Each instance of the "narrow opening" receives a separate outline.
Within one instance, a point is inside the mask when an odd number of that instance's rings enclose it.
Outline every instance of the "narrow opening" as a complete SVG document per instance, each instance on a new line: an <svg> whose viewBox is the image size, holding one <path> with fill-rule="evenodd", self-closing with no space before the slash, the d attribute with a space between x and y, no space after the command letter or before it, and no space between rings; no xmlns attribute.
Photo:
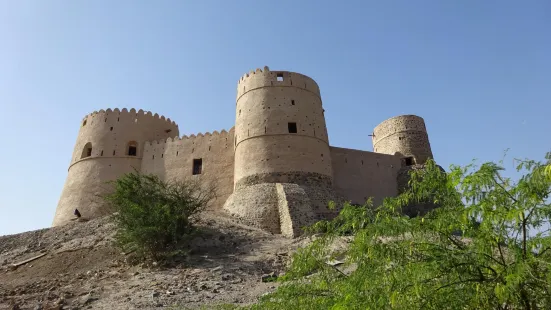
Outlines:
<svg viewBox="0 0 551 310"><path fill-rule="evenodd" d="M117 120L118 122L120 119L120 117L118 117Z"/></svg>
<svg viewBox="0 0 551 310"><path fill-rule="evenodd" d="M241 110L239 110L239 115L241 115Z"/></svg>
<svg viewBox="0 0 551 310"><path fill-rule="evenodd" d="M116 150L113 150L113 156L115 156L116 152Z"/></svg>
<svg viewBox="0 0 551 310"><path fill-rule="evenodd" d="M363 159L362 161L361 159L361 165L365 164L364 163Z"/></svg>
<svg viewBox="0 0 551 310"><path fill-rule="evenodd" d="M176 153L176 156L178 156L179 152L178 150Z"/></svg>
<svg viewBox="0 0 551 310"><path fill-rule="evenodd" d="M165 153L161 154L161 158L164 158L164 154Z"/></svg>
<svg viewBox="0 0 551 310"><path fill-rule="evenodd" d="M295 105L295 101L293 100L291 100L292 105Z"/></svg>
<svg viewBox="0 0 551 310"><path fill-rule="evenodd" d="M87 120L84 120L82 126L86 126L87 122Z"/></svg>
<svg viewBox="0 0 551 310"><path fill-rule="evenodd" d="M155 155L152 155L152 159L155 159Z"/></svg>
<svg viewBox="0 0 551 310"><path fill-rule="evenodd" d="M407 157L403 160L405 160L405 164L406 166L410 166L414 165L414 161L413 157Z"/></svg>
<svg viewBox="0 0 551 310"><path fill-rule="evenodd" d="M289 133L297 133L297 124L293 122L289 122L291 123L288 123L288 129Z"/></svg>
<svg viewBox="0 0 551 310"><path fill-rule="evenodd" d="M277 76L277 81L283 81L283 74L282 73L278 73Z"/></svg>
<svg viewBox="0 0 551 310"><path fill-rule="evenodd" d="M113 129L113 127L110 127L110 131L114 130Z"/></svg>
<svg viewBox="0 0 551 310"><path fill-rule="evenodd" d="M127 154L129 156L137 156L137 142L135 141L130 141L128 144L127 151L128 149Z"/></svg>
<svg viewBox="0 0 551 310"><path fill-rule="evenodd" d="M88 143L86 143L84 147L82 152L81 157L82 158L90 157L92 153L92 145L89 141Z"/></svg>
<svg viewBox="0 0 551 310"><path fill-rule="evenodd" d="M170 133L171 131L171 129L169 129L165 130L166 133Z"/></svg>
<svg viewBox="0 0 551 310"><path fill-rule="evenodd" d="M265 133L267 133L267 127L265 125Z"/></svg>
<svg viewBox="0 0 551 310"><path fill-rule="evenodd" d="M197 175L202 173L202 159L200 158L198 159L193 159L193 169L192 173L193 175Z"/></svg>
<svg viewBox="0 0 551 310"><path fill-rule="evenodd" d="M211 151L211 147L210 145L208 150Z"/></svg>
<svg viewBox="0 0 551 310"><path fill-rule="evenodd" d="M107 118L105 118L104 121L105 123L107 120Z"/></svg>
<svg viewBox="0 0 551 310"><path fill-rule="evenodd" d="M103 149L100 154L100 156L103 156Z"/></svg>

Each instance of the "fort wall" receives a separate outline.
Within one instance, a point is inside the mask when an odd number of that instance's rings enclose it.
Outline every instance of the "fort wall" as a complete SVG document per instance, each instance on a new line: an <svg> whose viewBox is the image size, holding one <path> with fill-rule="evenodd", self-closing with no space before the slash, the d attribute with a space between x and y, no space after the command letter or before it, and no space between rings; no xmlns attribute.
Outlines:
<svg viewBox="0 0 551 310"><path fill-rule="evenodd" d="M80 128L68 171L68 175L56 211L53 222L54 226L61 224L74 217L74 209L78 209L84 218L91 218L103 215L102 208L106 208L105 202L94 197L105 191L105 182L116 179L126 172L140 169L143 150L145 141L163 138L179 134L177 125L169 119L150 112L122 109L108 109L94 112L84 117L80 124Z"/></svg>
<svg viewBox="0 0 551 310"><path fill-rule="evenodd" d="M423 118L413 115L403 115L391 118L384 121L375 128L373 134L373 146L375 152L385 154L396 155L403 158L408 157L413 157L415 161L411 164L424 164L427 159L433 157L425 124Z"/></svg>
<svg viewBox="0 0 551 310"><path fill-rule="evenodd" d="M283 71L270 71L266 66L263 70L259 69L244 76L239 80L236 106L235 147L235 175L234 180L236 187L267 182L299 182L304 178L296 176L319 175L326 176L329 181L332 176L328 137L319 89L314 80L301 74Z"/></svg>
<svg viewBox="0 0 551 310"><path fill-rule="evenodd" d="M357 204L362 204L366 202L369 197L373 197L373 202L376 206L381 203L385 197L392 197L398 194L397 181L398 172L401 167L400 158L395 156L370 152L336 147L331 147L331 153L334 177L334 186L337 192L347 200Z"/></svg>
<svg viewBox="0 0 551 310"><path fill-rule="evenodd" d="M154 141L145 143L144 154L141 169L142 173L158 175L161 179L169 181L174 180L182 181L194 178L206 186L214 185L216 189L217 199L212 202L212 207L221 207L233 191L234 153L233 154L234 127L228 131L222 130L221 132L201 133L196 135L177 137ZM199 173L194 174L194 160L201 160Z"/></svg>

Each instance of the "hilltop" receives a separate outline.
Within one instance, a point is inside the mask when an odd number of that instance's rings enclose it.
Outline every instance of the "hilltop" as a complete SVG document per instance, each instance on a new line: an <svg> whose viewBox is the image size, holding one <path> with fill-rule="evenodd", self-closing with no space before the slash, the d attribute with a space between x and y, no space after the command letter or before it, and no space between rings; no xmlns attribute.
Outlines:
<svg viewBox="0 0 551 310"><path fill-rule="evenodd" d="M198 226L202 233L191 242L187 256L167 267L158 266L155 262L132 264L132 253L124 253L112 243L115 229L110 217L104 217L85 222L72 222L66 225L0 237L0 309L142 309L165 308L179 309L227 303L243 305L253 302L263 294L274 290L278 284L273 282L262 282L262 276L273 272L278 273L282 271L291 251L303 243L304 239L289 239L239 224L231 219L218 214L203 213ZM12 265L41 255L41 257L16 267Z"/></svg>

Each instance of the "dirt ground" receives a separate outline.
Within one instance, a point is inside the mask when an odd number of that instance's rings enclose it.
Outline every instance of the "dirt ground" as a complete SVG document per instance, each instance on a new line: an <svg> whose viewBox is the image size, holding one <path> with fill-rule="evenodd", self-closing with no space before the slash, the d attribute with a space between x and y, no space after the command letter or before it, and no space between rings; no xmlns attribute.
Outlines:
<svg viewBox="0 0 551 310"><path fill-rule="evenodd" d="M254 302L263 294L274 290L278 284L273 282L262 282L262 275L282 272L291 252L306 241L299 239L291 240L242 225L222 215L209 213L202 215L199 226L202 231L201 236L192 241L190 254L170 268L148 264L134 265L127 263L132 254L126 255L113 245L114 226L107 217L85 222L75 222L62 226L0 237L0 309L156 309L160 308L183 309L222 304L246 305ZM44 254L44 256L15 268L11 265Z"/></svg>

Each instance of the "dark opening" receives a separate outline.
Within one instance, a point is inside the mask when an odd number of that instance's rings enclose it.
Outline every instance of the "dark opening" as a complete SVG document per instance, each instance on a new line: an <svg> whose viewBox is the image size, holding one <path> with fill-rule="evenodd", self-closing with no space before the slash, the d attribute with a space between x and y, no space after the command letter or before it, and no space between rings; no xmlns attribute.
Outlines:
<svg viewBox="0 0 551 310"><path fill-rule="evenodd" d="M297 124L293 122L294 123L288 123L288 129L289 133L297 133Z"/></svg>
<svg viewBox="0 0 551 310"><path fill-rule="evenodd" d="M84 120L82 126L85 126L87 124L87 120Z"/></svg>
<svg viewBox="0 0 551 310"><path fill-rule="evenodd" d="M166 133L170 133L171 131L171 129L169 129L165 130Z"/></svg>
<svg viewBox="0 0 551 310"><path fill-rule="evenodd" d="M89 141L84 147L82 152L81 154L81 158L83 158L90 157L92 154L92 145Z"/></svg>
<svg viewBox="0 0 551 310"><path fill-rule="evenodd" d="M193 175L197 175L202 173L202 159L194 159L193 162L193 169L192 173Z"/></svg>
<svg viewBox="0 0 551 310"><path fill-rule="evenodd" d="M295 105L295 101L293 100L291 100L292 105Z"/></svg>
<svg viewBox="0 0 551 310"><path fill-rule="evenodd" d="M406 166L410 166L414 165L414 161L413 157L407 157L403 160L405 160L405 164Z"/></svg>
<svg viewBox="0 0 551 310"><path fill-rule="evenodd" d="M113 129L113 127L110 127L110 131L114 130Z"/></svg>
<svg viewBox="0 0 551 310"><path fill-rule="evenodd" d="M278 73L277 76L277 81L283 81L283 74L282 73Z"/></svg>
<svg viewBox="0 0 551 310"><path fill-rule="evenodd" d="M130 141L128 144L127 151L127 155L130 156L137 156L137 142L133 141Z"/></svg>

